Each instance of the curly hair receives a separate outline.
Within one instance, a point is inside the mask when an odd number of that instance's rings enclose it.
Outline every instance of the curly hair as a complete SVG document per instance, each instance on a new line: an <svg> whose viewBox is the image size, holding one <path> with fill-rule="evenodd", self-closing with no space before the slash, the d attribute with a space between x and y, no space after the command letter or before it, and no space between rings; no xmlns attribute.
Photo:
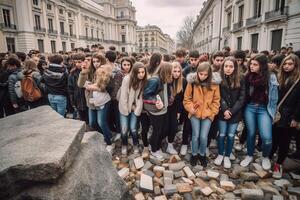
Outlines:
<svg viewBox="0 0 300 200"><path fill-rule="evenodd" d="M96 71L96 84L100 91L105 91L108 84L110 80L110 77L111 75L109 71L103 68L98 68Z"/></svg>

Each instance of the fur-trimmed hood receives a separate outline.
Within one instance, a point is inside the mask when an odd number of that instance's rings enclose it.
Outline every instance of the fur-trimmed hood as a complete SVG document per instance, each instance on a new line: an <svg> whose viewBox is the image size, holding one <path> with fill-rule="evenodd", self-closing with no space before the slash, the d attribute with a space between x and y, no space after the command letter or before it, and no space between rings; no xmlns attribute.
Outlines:
<svg viewBox="0 0 300 200"><path fill-rule="evenodd" d="M212 84L216 84L217 85L221 84L222 79L220 73L218 72L213 72L212 75ZM197 78L197 72L192 73L188 74L186 79L188 83L192 84L196 82Z"/></svg>

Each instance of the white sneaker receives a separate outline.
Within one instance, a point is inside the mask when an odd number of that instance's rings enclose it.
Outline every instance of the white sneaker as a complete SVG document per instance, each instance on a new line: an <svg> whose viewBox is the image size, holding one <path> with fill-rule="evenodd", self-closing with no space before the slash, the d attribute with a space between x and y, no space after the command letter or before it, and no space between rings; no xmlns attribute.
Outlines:
<svg viewBox="0 0 300 200"><path fill-rule="evenodd" d="M108 145L107 144L106 149L110 154L112 154L114 149L113 145Z"/></svg>
<svg viewBox="0 0 300 200"><path fill-rule="evenodd" d="M151 154L155 157L162 160L163 158L163 154L162 156L161 151L157 150L159 151L153 152L151 150Z"/></svg>
<svg viewBox="0 0 300 200"><path fill-rule="evenodd" d="M133 149L134 149L134 153L133 151L134 154L139 154L139 150L138 146L135 145Z"/></svg>
<svg viewBox="0 0 300 200"><path fill-rule="evenodd" d="M214 164L218 166L220 166L222 163L224 156L220 155L219 154L215 160L214 159Z"/></svg>
<svg viewBox="0 0 300 200"><path fill-rule="evenodd" d="M168 143L167 149L166 152L172 155L177 155L178 153L174 148L173 144L172 143Z"/></svg>
<svg viewBox="0 0 300 200"><path fill-rule="evenodd" d="M210 153L209 148L206 148L206 157L209 157Z"/></svg>
<svg viewBox="0 0 300 200"><path fill-rule="evenodd" d="M187 154L187 150L188 146L186 145L182 145L181 147L180 154L184 156Z"/></svg>
<svg viewBox="0 0 300 200"><path fill-rule="evenodd" d="M234 150L241 151L242 150L244 145L239 143L237 144L236 144L234 148L236 149Z"/></svg>
<svg viewBox="0 0 300 200"><path fill-rule="evenodd" d="M122 145L122 147L121 151L122 155L127 155L127 147L128 146Z"/></svg>
<svg viewBox="0 0 300 200"><path fill-rule="evenodd" d="M242 167L246 167L253 161L253 157L251 156L249 156L247 155L244 160L242 160L240 164Z"/></svg>
<svg viewBox="0 0 300 200"><path fill-rule="evenodd" d="M116 134L113 139L114 142L119 141L117 140L121 139L121 133L116 133Z"/></svg>
<svg viewBox="0 0 300 200"><path fill-rule="evenodd" d="M270 159L266 157L263 157L262 160L262 168L267 171L268 170L270 170L271 166Z"/></svg>
<svg viewBox="0 0 300 200"><path fill-rule="evenodd" d="M231 153L229 159L230 157L230 160L234 161L236 158L233 153Z"/></svg>
<svg viewBox="0 0 300 200"><path fill-rule="evenodd" d="M231 168L231 162L229 157L224 157L224 161L223 164L224 168L228 169Z"/></svg>

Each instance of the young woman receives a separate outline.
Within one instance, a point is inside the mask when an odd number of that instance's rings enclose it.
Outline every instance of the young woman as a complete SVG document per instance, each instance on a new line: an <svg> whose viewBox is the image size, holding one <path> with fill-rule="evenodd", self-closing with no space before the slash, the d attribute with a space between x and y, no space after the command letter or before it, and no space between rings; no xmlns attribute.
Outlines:
<svg viewBox="0 0 300 200"><path fill-rule="evenodd" d="M170 103L168 107L168 121L169 119L168 126L167 134L168 140L168 144L166 152L170 154L178 154L173 145L173 142L177 131L179 116L180 118L180 113L183 113L184 109L183 108L183 103L184 90L186 86L186 82L182 74L182 69L180 63L176 62L173 62L172 65L173 65L172 76L173 80L171 86L171 94Z"/></svg>
<svg viewBox="0 0 300 200"><path fill-rule="evenodd" d="M150 139L151 151L152 155L160 159L164 158L160 150L162 140L166 132L168 120L167 110L169 102L168 102L170 95L168 87L168 84L172 82L172 63L162 62L159 67L158 75L154 75L148 79L144 91L143 96L144 108L148 111L149 115L150 122L153 128L153 132Z"/></svg>
<svg viewBox="0 0 300 200"><path fill-rule="evenodd" d="M146 69L142 63L138 62L133 65L131 73L125 76L122 83L120 90L119 108L120 116L120 122L122 138L122 154L127 155L128 136L127 133L129 128L130 130L133 140L134 150L134 154L139 154L138 147L138 141L137 124L138 118L142 111L143 107L142 92L147 80Z"/></svg>
<svg viewBox="0 0 300 200"><path fill-rule="evenodd" d="M247 155L245 159L240 163L242 167L246 167L253 161L253 157L255 146L256 135L255 133L257 128L260 135L262 142L262 166L264 170L269 170L271 166L269 158L268 158L271 151L272 145L272 122L276 112L276 108L278 97L278 84L276 76L274 73L270 73L268 69L268 58L263 54L258 54L250 60L249 68L245 78L246 86L246 104L244 113L244 117L245 123L247 130Z"/></svg>
<svg viewBox="0 0 300 200"><path fill-rule="evenodd" d="M201 165L205 167L207 166L206 151L209 130L212 122L219 111L220 103L220 92L219 87L216 83L212 82L213 77L212 68L208 62L204 62L198 65L197 73L192 73L187 76L188 83L185 92L184 97L183 104L185 108L188 112L189 117L191 121L192 129L192 148L191 165L194 166L197 164L198 153L200 156L200 161Z"/></svg>
<svg viewBox="0 0 300 200"><path fill-rule="evenodd" d="M241 76L237 61L233 57L226 58L221 68L221 73L222 81L220 87L221 100L220 111L218 117L219 132L218 141L218 155L214 162L217 165L221 165L224 159L224 168L231 168L230 154L231 154L234 143L234 139L238 124L242 117L242 109L244 105L245 97L245 84L244 80ZM223 156L225 151L225 157Z"/></svg>
<svg viewBox="0 0 300 200"><path fill-rule="evenodd" d="M286 157L289 150L289 146L291 139L292 135L296 134L300 134L299 130L297 131L295 127L300 121L300 81L295 82L300 79L300 62L298 57L293 54L289 54L283 61L279 69L279 103L295 83L296 84L283 102L279 109L281 116L280 120L275 124L273 134L273 146L271 155L276 152L278 147L278 157L276 162L274 165L273 178L282 178L282 164Z"/></svg>

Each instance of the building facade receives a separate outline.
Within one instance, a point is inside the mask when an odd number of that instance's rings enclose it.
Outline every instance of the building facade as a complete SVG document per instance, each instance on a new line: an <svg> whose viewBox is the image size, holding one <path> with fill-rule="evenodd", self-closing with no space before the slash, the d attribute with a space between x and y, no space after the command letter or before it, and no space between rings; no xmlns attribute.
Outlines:
<svg viewBox="0 0 300 200"><path fill-rule="evenodd" d="M2 0L0 4L1 13L0 18L0 41L1 51L12 51L10 52L20 51L27 52L32 49L37 49L41 52L50 53L48 52L69 51L77 47L89 47L93 44L100 44L105 47L112 46L116 46L117 50L131 52L135 50L136 42L136 30L135 9L129 0Z"/></svg>
<svg viewBox="0 0 300 200"><path fill-rule="evenodd" d="M143 53L150 52L148 53L159 52L164 54L168 53L170 54L174 52L175 47L175 43L168 34L164 34L161 29L157 26L153 25L146 25L148 26L141 27L137 27L136 31L137 37L137 52L145 52Z"/></svg>
<svg viewBox="0 0 300 200"><path fill-rule="evenodd" d="M194 31L194 39L195 47L201 51L208 51L210 52L221 49L225 46L229 46L233 49L241 49L256 50L260 51L265 50L275 50L279 49L283 46L292 46L295 50L300 49L300 0L222 0L214 1L208 0L205 4L195 24ZM207 40L207 36L201 34L201 24L203 24L205 20L203 19L211 14L218 20L217 14L212 14L215 12L208 12L211 10L215 10L218 6L221 16L218 21L213 20L213 24L218 24L212 35L217 35L219 39L218 44L211 42L211 48L206 48L207 44L204 42Z"/></svg>

